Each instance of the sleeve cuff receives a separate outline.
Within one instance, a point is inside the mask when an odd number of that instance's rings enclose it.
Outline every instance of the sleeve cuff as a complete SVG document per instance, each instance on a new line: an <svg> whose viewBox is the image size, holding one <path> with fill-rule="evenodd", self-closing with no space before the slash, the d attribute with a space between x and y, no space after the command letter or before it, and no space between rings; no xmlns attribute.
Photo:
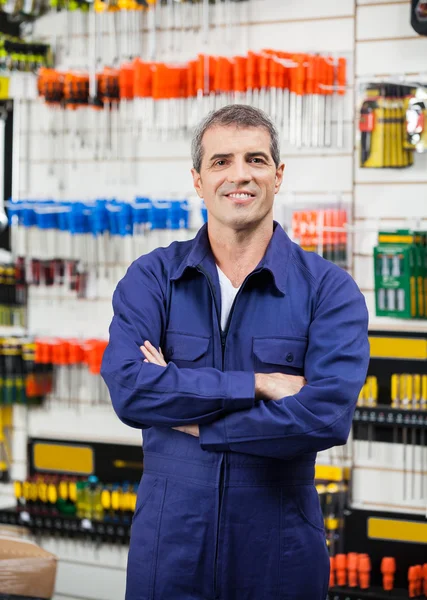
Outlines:
<svg viewBox="0 0 427 600"><path fill-rule="evenodd" d="M230 413L251 408L255 405L255 374L251 372L241 372L228 372L228 389L224 407L226 411Z"/></svg>
<svg viewBox="0 0 427 600"><path fill-rule="evenodd" d="M221 419L209 424L199 426L199 439L201 448L206 451L216 452L229 451L229 445L227 441L227 437L225 425L225 419Z"/></svg>

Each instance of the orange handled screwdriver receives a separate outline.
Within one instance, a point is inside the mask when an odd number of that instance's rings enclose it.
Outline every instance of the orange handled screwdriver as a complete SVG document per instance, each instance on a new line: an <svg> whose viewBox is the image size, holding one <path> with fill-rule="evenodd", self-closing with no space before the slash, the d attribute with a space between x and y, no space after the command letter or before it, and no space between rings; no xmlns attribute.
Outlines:
<svg viewBox="0 0 427 600"><path fill-rule="evenodd" d="M381 572L383 576L383 588L385 591L389 591L393 590L394 584L394 576L396 569L396 563L394 557L383 557L381 564Z"/></svg>
<svg viewBox="0 0 427 600"><path fill-rule="evenodd" d="M411 566L408 571L408 590L409 598L415 598L417 595L417 570L415 566Z"/></svg>
<svg viewBox="0 0 427 600"><path fill-rule="evenodd" d="M329 586L330 588L335 586L336 583L335 578L335 558L331 556L330 559L330 571Z"/></svg>
<svg viewBox="0 0 427 600"><path fill-rule="evenodd" d="M358 553L349 553L347 556L348 583L348 587L352 588L357 587L358 583L358 573L357 569L358 565Z"/></svg>
<svg viewBox="0 0 427 600"><path fill-rule="evenodd" d="M337 554L335 557L335 565L337 585L340 586L345 586L347 582L347 556L344 554Z"/></svg>
<svg viewBox="0 0 427 600"><path fill-rule="evenodd" d="M426 597L427 597L427 563L425 563L422 568L423 584L423 592Z"/></svg>
<svg viewBox="0 0 427 600"><path fill-rule="evenodd" d="M361 589L368 589L370 585L370 580L371 562L369 556L366 554L361 554L358 558L359 585Z"/></svg>

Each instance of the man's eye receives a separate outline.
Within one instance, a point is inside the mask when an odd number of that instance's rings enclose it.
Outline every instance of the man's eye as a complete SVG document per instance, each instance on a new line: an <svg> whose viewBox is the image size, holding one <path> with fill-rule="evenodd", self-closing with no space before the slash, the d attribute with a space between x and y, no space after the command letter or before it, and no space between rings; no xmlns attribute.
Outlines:
<svg viewBox="0 0 427 600"><path fill-rule="evenodd" d="M253 157L251 160L251 161L256 163L257 164L263 164L265 161L261 158L257 157Z"/></svg>
<svg viewBox="0 0 427 600"><path fill-rule="evenodd" d="M214 163L214 166L224 166L226 163L226 161L224 160L219 160Z"/></svg>

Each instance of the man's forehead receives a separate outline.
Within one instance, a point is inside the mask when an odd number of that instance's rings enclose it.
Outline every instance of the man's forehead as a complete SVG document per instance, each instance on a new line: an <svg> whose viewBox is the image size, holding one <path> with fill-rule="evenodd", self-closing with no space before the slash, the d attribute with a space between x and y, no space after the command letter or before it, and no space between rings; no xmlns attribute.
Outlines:
<svg viewBox="0 0 427 600"><path fill-rule="evenodd" d="M202 142L205 148L213 149L217 152L229 153L233 148L233 151L242 151L247 152L253 150L269 149L270 143L270 134L265 128L259 127L239 127L232 125L228 126L215 126L210 128L205 132ZM244 140L244 147L241 145Z"/></svg>

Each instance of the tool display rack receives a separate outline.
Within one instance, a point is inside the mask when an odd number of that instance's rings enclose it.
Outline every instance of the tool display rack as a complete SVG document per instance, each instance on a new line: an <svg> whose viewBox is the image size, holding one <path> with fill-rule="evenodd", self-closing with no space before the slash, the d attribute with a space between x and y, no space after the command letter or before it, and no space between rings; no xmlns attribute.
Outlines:
<svg viewBox="0 0 427 600"><path fill-rule="evenodd" d="M50 536L85 541L89 541L100 544L107 543L118 545L128 545L130 538L130 523L114 522L110 523L102 521L98 521L85 518L81 519L74 516L60 515L39 515L33 516L26 511L19 510L15 508L6 509L0 510L0 524L18 526L22 526L28 529L36 536Z"/></svg>
<svg viewBox="0 0 427 600"><path fill-rule="evenodd" d="M371 348L371 356L368 375L376 377L378 382L378 405L374 407L357 407L354 416L354 440L367 439L365 425L374 427L376 441L393 442L393 430L398 429L397 443L402 443L401 435L403 428L414 429L419 433L424 428L427 432L427 411L395 408L391 408L391 377L394 373L427 374L427 332L417 331L406 331L402 324L402 330L394 331L371 329L369 333ZM425 562L427 551L426 544L387 540L372 539L368 537L368 521L370 517L425 523L425 517L394 512L348 509L345 515L345 537L344 552L368 553L372 562L371 583L369 590L362 590L358 588L334 587L329 590L327 600L405 600L409 598L407 588L407 573L410 566ZM395 576L395 588L390 592L383 591L380 570L381 559L385 556L396 556L397 570Z"/></svg>

